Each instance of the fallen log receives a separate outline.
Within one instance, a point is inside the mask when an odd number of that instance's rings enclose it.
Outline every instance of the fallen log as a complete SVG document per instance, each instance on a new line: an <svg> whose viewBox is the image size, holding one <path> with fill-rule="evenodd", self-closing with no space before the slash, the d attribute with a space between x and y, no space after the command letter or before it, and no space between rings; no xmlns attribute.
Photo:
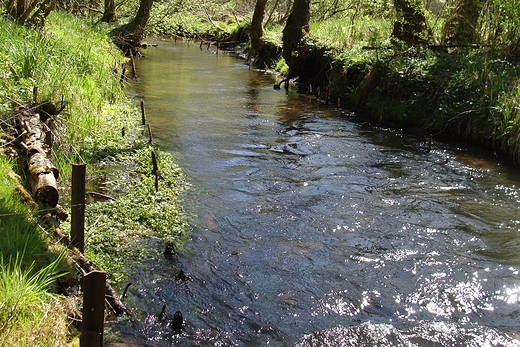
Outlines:
<svg viewBox="0 0 520 347"><path fill-rule="evenodd" d="M46 124L41 121L38 113L31 113L30 110L22 110L17 114L16 121L19 133L22 134L20 146L24 151L27 157L27 162L31 180L31 188L32 194L35 200L42 203L47 206L54 207L58 204L59 196L57 185L57 180L59 177L59 172L50 159L52 150L52 134L50 129Z"/></svg>

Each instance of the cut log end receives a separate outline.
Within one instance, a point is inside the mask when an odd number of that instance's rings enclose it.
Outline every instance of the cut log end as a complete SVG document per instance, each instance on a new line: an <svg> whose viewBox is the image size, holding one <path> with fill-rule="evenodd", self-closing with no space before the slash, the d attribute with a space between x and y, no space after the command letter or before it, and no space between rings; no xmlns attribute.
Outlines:
<svg viewBox="0 0 520 347"><path fill-rule="evenodd" d="M53 208L57 206L59 198L59 194L57 189L55 185L43 184L39 184L34 193L35 199L36 201L40 202L46 206L53 207ZM43 174L39 176L44 176Z"/></svg>

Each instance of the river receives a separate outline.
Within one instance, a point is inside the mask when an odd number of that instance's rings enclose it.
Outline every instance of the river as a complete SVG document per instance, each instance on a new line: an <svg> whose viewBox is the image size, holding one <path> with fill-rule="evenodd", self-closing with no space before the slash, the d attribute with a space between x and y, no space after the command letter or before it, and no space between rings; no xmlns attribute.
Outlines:
<svg viewBox="0 0 520 347"><path fill-rule="evenodd" d="M137 307L140 324L120 323L120 338L141 346L520 346L520 327L520 199L518 171L483 151L463 144L434 141L434 149L428 153L421 137L369 123L349 111L321 105L295 93L273 90L278 76L249 68L241 59L194 44L159 41L157 47L144 50L146 57L136 62L140 82L134 86L136 97L145 99L149 124L160 147L172 153L194 185L183 201L194 218L190 242L174 259L155 259L146 263L147 269L130 275L133 285L127 295ZM170 323L160 323L154 318L166 303L169 315L181 310L185 322L181 333L173 332ZM181 269L192 278L181 282L174 277Z"/></svg>

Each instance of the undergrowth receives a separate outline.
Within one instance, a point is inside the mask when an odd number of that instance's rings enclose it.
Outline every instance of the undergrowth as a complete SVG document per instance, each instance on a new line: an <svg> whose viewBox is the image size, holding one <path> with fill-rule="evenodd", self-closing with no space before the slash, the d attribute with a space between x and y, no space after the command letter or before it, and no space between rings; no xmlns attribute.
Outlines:
<svg viewBox="0 0 520 347"><path fill-rule="evenodd" d="M49 123L55 139L52 161L60 170L60 203L68 210L71 163L87 163L87 186L92 187L109 187L107 169L120 175L114 181L120 186L114 202L90 203L87 208L87 256L92 256L98 270L109 272L109 281L125 276L124 266L127 259L138 260L147 254L138 252L145 240L158 240L163 244L181 246L186 237L187 226L182 216L179 195L187 186L182 174L168 155L156 149L162 176L159 183L162 189L156 193L150 173L151 167L149 156L152 150L141 138L142 130L138 123L140 116L135 103L128 100L120 83L123 56L111 43L107 33L109 28L102 24L94 25L77 17L59 12L52 12L43 28L24 28L0 17L0 191L0 346L63 346L68 344L66 306L64 298L54 295L56 272L49 270L58 258L60 249L51 236L55 221L42 227L37 210L21 202L15 190L17 185L28 185L17 159L8 160L7 155L13 156L11 136L15 135L13 114L16 107L31 107L35 103L33 91L37 88L37 102L51 101L59 106L64 101L65 109ZM70 225L66 222L59 227L67 234ZM70 271L66 265L59 273Z"/></svg>
<svg viewBox="0 0 520 347"><path fill-rule="evenodd" d="M179 197L189 186L182 172L168 153L157 151L153 147L143 144L143 147L128 153L120 153L102 162L103 172L109 172L100 188L110 194L119 194L115 200L88 204L86 210L86 227L88 231L85 253L96 265L108 272L109 279L114 282L118 282L125 277L129 262L158 256L167 248L181 249L187 237L188 221L181 208ZM152 173L151 154L154 150L156 152L160 174L158 191L155 190L155 177Z"/></svg>

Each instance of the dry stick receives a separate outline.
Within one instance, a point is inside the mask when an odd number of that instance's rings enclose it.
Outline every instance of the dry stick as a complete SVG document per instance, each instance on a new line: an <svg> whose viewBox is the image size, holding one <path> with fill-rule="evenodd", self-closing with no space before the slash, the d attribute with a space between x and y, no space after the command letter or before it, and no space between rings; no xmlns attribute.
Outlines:
<svg viewBox="0 0 520 347"><path fill-rule="evenodd" d="M126 295L127 292L129 288L132 284L133 283L128 283L124 290L122 296L121 294L121 299L123 299Z"/></svg>
<svg viewBox="0 0 520 347"><path fill-rule="evenodd" d="M102 199L115 201L116 199L114 197L104 194L97 192L89 191L91 192L86 192L86 194L95 197L102 198Z"/></svg>
<svg viewBox="0 0 520 347"><path fill-rule="evenodd" d="M134 77L137 78L135 63L134 57L133 54L130 54L130 59L132 67L132 72Z"/></svg>
<svg viewBox="0 0 520 347"><path fill-rule="evenodd" d="M145 125L146 123L146 113L145 109L144 100L141 100L140 103L141 107L142 119L142 125Z"/></svg>

